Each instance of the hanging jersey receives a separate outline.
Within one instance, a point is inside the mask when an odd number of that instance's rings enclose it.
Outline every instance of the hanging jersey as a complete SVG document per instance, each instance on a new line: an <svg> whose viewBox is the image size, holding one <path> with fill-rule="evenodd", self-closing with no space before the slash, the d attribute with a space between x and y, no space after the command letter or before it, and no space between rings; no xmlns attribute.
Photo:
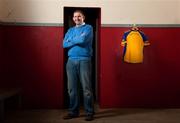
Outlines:
<svg viewBox="0 0 180 123"><path fill-rule="evenodd" d="M124 49L123 58L124 61L130 63L142 63L143 61L143 51L144 45L148 45L149 44L147 40L147 38L142 32L136 31L128 31L130 32L126 32L123 37L122 45L124 45Z"/></svg>

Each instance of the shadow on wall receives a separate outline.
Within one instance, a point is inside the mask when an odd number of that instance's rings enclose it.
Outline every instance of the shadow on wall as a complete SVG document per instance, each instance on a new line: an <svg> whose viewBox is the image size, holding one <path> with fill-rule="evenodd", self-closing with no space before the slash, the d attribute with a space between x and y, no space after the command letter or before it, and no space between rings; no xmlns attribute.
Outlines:
<svg viewBox="0 0 180 123"><path fill-rule="evenodd" d="M9 58L11 57L11 53L8 51L10 51L8 46L10 42L6 41L8 40L6 36L7 36L6 31L6 26L10 26L15 25L15 26L19 23L16 23L17 21L21 19L21 21L26 20L24 19L30 17L29 13L32 13L32 11L26 6L29 6L29 2L21 1L22 0L11 1L7 0L3 0L2 2L1 0L1 10L0 27L0 40L1 48L0 46L1 56L1 74L2 78L1 76L2 81L1 85L7 87L13 86L12 87L17 85L17 83L16 82L12 82L8 81L11 79L9 72L11 72L11 69L14 69L8 66L13 63L12 61L16 62L14 61L16 60L12 60L10 64ZM13 39L14 41L16 40L14 36ZM16 81L15 79L14 81Z"/></svg>
<svg viewBox="0 0 180 123"><path fill-rule="evenodd" d="M42 5L40 7L38 2L26 1L16 0L18 1L4 1L3 5L4 11L3 16L4 14L3 21L6 22L12 22L10 23L5 23L0 26L1 31L0 36L4 38L0 42L1 51L4 62L0 64L3 68L3 85L7 87L21 87L23 94L23 106L29 108L58 108L63 107L63 95L61 92L63 85L62 71L63 69L63 51L62 47L61 42L63 38L63 28L58 26L33 25L30 23L19 23L22 22L27 22L28 20L37 21L39 12L34 10L42 9L38 7L46 8Z"/></svg>

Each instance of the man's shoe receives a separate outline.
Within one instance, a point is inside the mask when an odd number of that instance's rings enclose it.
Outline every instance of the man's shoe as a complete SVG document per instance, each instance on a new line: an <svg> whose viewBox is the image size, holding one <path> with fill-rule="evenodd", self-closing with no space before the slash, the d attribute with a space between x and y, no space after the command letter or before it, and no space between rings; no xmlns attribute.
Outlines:
<svg viewBox="0 0 180 123"><path fill-rule="evenodd" d="M86 115L85 119L86 121L90 121L94 120L94 118L92 114L91 115L87 114L89 115Z"/></svg>
<svg viewBox="0 0 180 123"><path fill-rule="evenodd" d="M79 117L79 115L69 114L66 115L62 118L65 120L66 120Z"/></svg>

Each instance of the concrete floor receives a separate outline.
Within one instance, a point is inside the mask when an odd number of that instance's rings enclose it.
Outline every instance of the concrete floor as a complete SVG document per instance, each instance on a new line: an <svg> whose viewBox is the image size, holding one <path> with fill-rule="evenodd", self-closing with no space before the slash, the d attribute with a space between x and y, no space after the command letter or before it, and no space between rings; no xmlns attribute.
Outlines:
<svg viewBox="0 0 180 123"><path fill-rule="evenodd" d="M110 109L104 109L96 108L96 112L94 121L90 121L88 122L97 123L180 123L180 109L150 109L132 108ZM81 113L79 118L72 119L68 120L63 120L62 118L67 112L67 110L47 110L43 109L45 110L15 110L7 111L5 116L4 123L82 123L87 122L89 121L84 121L84 111L85 110L81 109Z"/></svg>

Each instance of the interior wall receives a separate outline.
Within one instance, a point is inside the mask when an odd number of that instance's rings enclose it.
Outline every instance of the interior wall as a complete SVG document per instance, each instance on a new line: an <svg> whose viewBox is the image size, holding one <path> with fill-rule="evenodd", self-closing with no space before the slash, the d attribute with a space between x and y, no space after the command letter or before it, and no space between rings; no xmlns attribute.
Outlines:
<svg viewBox="0 0 180 123"><path fill-rule="evenodd" d="M79 0L18 0L1 0L0 17L0 43L1 51L0 55L2 60L0 62L2 77L4 85L13 86L19 86L23 88L23 104L25 107L38 108L63 108L64 104L63 65L63 50L62 46L63 32L63 26L48 26L51 24L63 24L63 6L101 7L101 24L109 24L109 27L101 27L100 48L100 76L99 87L100 101L99 103L101 107L174 107L179 107L180 101L178 95L180 94L179 89L179 80L178 76L179 62L178 52L179 46L179 27L156 27L156 24L173 24L178 25L180 22L179 8L180 4L179 0L150 0L143 0L114 0L110 1L104 0L100 1L90 0L85 1ZM148 36L150 38L151 46L145 48L144 51L145 58L143 64L132 65L126 64L122 62L122 47L120 47L120 42L122 38L122 35L128 28L119 27L120 24L133 24L131 23L144 24L150 24L154 25L154 28L143 28L143 30ZM111 24L117 24L117 27L111 27ZM9 26L7 22L12 22ZM132 11L124 11L128 9Z"/></svg>
<svg viewBox="0 0 180 123"><path fill-rule="evenodd" d="M180 92L179 87L179 79L180 59L178 54L178 50L180 45L178 36L180 32L180 28L162 28L156 27L150 28L141 28L143 31L149 38L151 45L144 48L144 62L141 64L127 64L122 61L122 48L120 45L123 33L129 28L117 27L101 27L100 56L100 63L99 100L99 104L102 108L123 107L180 107L180 101L179 96ZM23 88L23 106L30 108L63 108L64 104L63 67L63 50L62 46L63 28L59 27L35 26L3 26L4 39L3 47L3 51L6 58L6 66L4 80L12 84L6 83L10 86L19 86Z"/></svg>
<svg viewBox="0 0 180 123"><path fill-rule="evenodd" d="M3 60L4 62L3 53L3 48L2 50L3 46L3 30L1 26L0 27L0 86L3 86L3 77L2 79L3 75L3 71L4 67L3 69L4 64Z"/></svg>
<svg viewBox="0 0 180 123"><path fill-rule="evenodd" d="M178 1L177 5L178 11L177 9L177 13L180 13L180 1ZM180 21L180 14L178 14L178 24Z"/></svg>
<svg viewBox="0 0 180 123"><path fill-rule="evenodd" d="M180 91L179 89L180 85L179 71L180 67L180 60L178 52L180 48L179 39L180 28L140 28L149 38L151 45L144 48L144 60L142 64L129 64L122 61L122 51L123 49L120 45L122 38L123 33L129 29L127 28L114 28L108 27L101 29L101 58L100 69L101 73L100 82L100 103L101 107L111 108L114 107L176 107L180 107L180 101L179 97Z"/></svg>
<svg viewBox="0 0 180 123"><path fill-rule="evenodd" d="M110 0L112 1L104 0L85 0L87 1L81 0L12 0L1 0L2 2L1 6L3 7L1 14L2 12L1 20L5 22L15 22L38 23L63 23L63 7L65 6L78 7L100 7L101 9L102 15L101 24L134 24L132 23L141 24L178 24L180 23L179 16L179 4L180 4L179 0Z"/></svg>
<svg viewBox="0 0 180 123"><path fill-rule="evenodd" d="M62 108L64 101L63 89L64 91L63 80L63 51L62 44L63 32L63 28L59 27L53 27L39 26L35 27L29 26L3 26L4 40L5 42L3 46L5 52L4 54L6 58L6 69L4 72L6 73L4 77L6 82L5 84L9 87L18 87L22 88L23 107L28 108Z"/></svg>

